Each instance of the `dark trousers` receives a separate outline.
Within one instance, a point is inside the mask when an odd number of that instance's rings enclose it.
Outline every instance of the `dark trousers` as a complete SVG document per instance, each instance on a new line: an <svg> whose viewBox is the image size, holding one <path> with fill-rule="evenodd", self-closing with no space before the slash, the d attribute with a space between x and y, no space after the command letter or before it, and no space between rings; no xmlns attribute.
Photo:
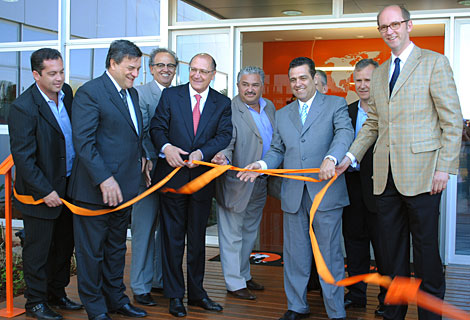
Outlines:
<svg viewBox="0 0 470 320"><path fill-rule="evenodd" d="M70 278L70 270L71 258L74 246L72 213L63 205L63 210L57 219L43 219L23 214L23 219L25 235L25 239L23 251L23 269L26 286L25 294L26 302L25 307L29 309L40 303L46 303L49 298L60 298L66 296L65 287L69 284Z"/></svg>
<svg viewBox="0 0 470 320"><path fill-rule="evenodd" d="M187 277L188 299L195 300L206 298L207 294L203 287L203 282L205 267L205 235L207 222L210 212L212 199L202 200L197 200L191 195L160 194L160 204L162 228L162 251L163 273L163 283L165 296L169 298L183 298L185 293L185 286L182 266L185 244L185 237L187 237Z"/></svg>
<svg viewBox="0 0 470 320"><path fill-rule="evenodd" d="M347 180L350 205L343 209L342 226L345 247L347 259L347 272L350 277L355 275L366 274L370 272L370 244L372 244L377 268L379 273L383 274L382 267L382 263L377 226L377 213L370 211L366 205L362 192L361 180L359 172L347 173ZM367 304L367 284L364 282L360 282L348 287L348 292L345 298L359 304ZM379 304L383 304L386 292L385 288L381 287L378 296Z"/></svg>
<svg viewBox="0 0 470 320"><path fill-rule="evenodd" d="M441 194L432 195L425 193L414 196L404 196L400 194L394 183L393 177L390 172L385 190L382 194L377 197L379 234L383 240L380 244L382 249L384 274L394 277L399 276L410 277L410 232L413 240L413 257L415 274L416 278L422 279L421 290L443 299L445 292L445 280L442 263L439 255L438 238L439 208ZM407 311L407 305L387 306L384 317L386 319L404 319ZM418 307L418 319L442 319L440 316Z"/></svg>
<svg viewBox="0 0 470 320"><path fill-rule="evenodd" d="M86 309L88 316L91 317L117 309L130 302L129 298L125 294L125 286L123 280L125 262L127 230L131 208L99 216L90 217L86 216L74 215L74 230L76 249L78 285L79 296ZM76 205L92 209L100 209L104 207L75 201Z"/></svg>

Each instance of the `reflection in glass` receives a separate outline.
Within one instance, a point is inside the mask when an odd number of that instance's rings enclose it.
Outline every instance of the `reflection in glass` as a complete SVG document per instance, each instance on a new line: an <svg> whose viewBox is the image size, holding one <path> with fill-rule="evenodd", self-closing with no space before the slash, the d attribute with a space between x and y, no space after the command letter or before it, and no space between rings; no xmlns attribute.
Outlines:
<svg viewBox="0 0 470 320"><path fill-rule="evenodd" d="M460 165L457 186L456 234L455 250L455 254L460 255L470 255L470 174L470 120L464 121L464 126L462 134L462 143L460 155Z"/></svg>
<svg viewBox="0 0 470 320"><path fill-rule="evenodd" d="M71 35L81 38L125 37L142 36L156 36L160 34L160 0L71 0Z"/></svg>
<svg viewBox="0 0 470 320"><path fill-rule="evenodd" d="M0 42L15 42L19 41L19 24L10 22L0 19Z"/></svg>
<svg viewBox="0 0 470 320"><path fill-rule="evenodd" d="M6 124L9 110L11 103L15 100L17 92L18 71L17 52L1 52L0 55L0 124Z"/></svg>
<svg viewBox="0 0 470 320"><path fill-rule="evenodd" d="M190 21L203 21L218 20L215 17L201 10L196 8L185 2L181 0L178 0L177 5L177 22Z"/></svg>
<svg viewBox="0 0 470 320"><path fill-rule="evenodd" d="M22 41L33 41L52 40L57 40L58 36L56 32L49 31L42 29L25 26L23 29L23 32Z"/></svg>
<svg viewBox="0 0 470 320"><path fill-rule="evenodd" d="M34 79L32 73L30 59L31 55L34 51L24 51L20 52L20 89L19 94L21 94L27 89L34 83Z"/></svg>

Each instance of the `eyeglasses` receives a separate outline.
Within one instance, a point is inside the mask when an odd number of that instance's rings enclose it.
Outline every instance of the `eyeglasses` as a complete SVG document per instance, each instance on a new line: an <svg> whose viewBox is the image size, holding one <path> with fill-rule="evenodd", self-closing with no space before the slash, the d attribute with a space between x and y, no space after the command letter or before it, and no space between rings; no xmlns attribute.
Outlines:
<svg viewBox="0 0 470 320"><path fill-rule="evenodd" d="M159 69L162 69L166 67L171 70L175 70L177 66L176 64L171 63L167 64L161 63L157 63L155 64L151 64L151 66L155 66Z"/></svg>
<svg viewBox="0 0 470 320"><path fill-rule="evenodd" d="M189 67L189 71L192 73L198 73L198 72L203 75L208 75L214 71L215 70L210 70L209 72L209 70L193 68L194 67Z"/></svg>
<svg viewBox="0 0 470 320"><path fill-rule="evenodd" d="M389 25L382 25L377 28L378 29L380 33L386 33L389 27L390 27L391 30L398 30L401 26L402 23L407 23L405 22L411 21L409 19L407 20L399 21L395 21L393 22Z"/></svg>

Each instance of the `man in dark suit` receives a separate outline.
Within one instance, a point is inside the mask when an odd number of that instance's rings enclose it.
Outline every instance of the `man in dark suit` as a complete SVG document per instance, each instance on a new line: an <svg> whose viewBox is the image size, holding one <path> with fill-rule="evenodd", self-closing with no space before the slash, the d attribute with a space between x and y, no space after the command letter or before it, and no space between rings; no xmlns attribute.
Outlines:
<svg viewBox="0 0 470 320"><path fill-rule="evenodd" d="M91 209L100 209L113 207L136 196L138 191L145 158L142 159L142 119L136 90L132 87L141 67L141 50L134 44L126 40L117 40L111 43L106 60L106 72L101 76L88 82L78 89L73 106L73 139L77 154L72 173L68 193L76 205ZM86 308L89 318L98 320L109 319L108 311L115 312L132 317L145 317L147 312L133 306L124 292L123 276L125 261L127 229L131 207L99 216L86 216L74 215L74 225L77 261L78 285L80 297Z"/></svg>
<svg viewBox="0 0 470 320"><path fill-rule="evenodd" d="M130 285L134 294L134 298L137 303L149 306L157 305L149 292L163 289L161 253L161 226L159 222L158 193L152 193L134 205L132 211L132 221L131 225L132 237L132 259L130 277ZM139 103L143 121L143 145L147 155L146 170L142 177L139 193L146 191L151 182L151 176L155 169L158 157L148 132L150 121L154 114L163 90L171 85L177 69L178 59L173 51L163 48L156 48L150 54L149 67L153 76L153 80L144 85L135 87L139 94Z"/></svg>
<svg viewBox="0 0 470 320"><path fill-rule="evenodd" d="M347 269L349 276L370 273L370 246L372 242L377 269L380 274L382 270L377 227L377 210L373 193L372 166L372 146L366 153L360 165L356 168L350 168L345 175L350 203L343 211L343 234L347 259ZM349 113L356 136L367 118L368 104L370 97L370 83L373 71L379 66L377 62L371 59L363 59L356 64L353 75L356 91L360 99L348 106ZM356 307L365 308L367 301L367 283L361 282L348 287L349 291L345 296L345 308ZM380 316L384 314L384 300L386 291L381 287L378 297L379 305L375 313Z"/></svg>
<svg viewBox="0 0 470 320"><path fill-rule="evenodd" d="M74 245L73 236L72 214L63 204L59 197L64 198L75 154L72 139L70 117L73 95L71 88L64 81L64 69L61 55L56 49L44 48L36 51L31 55L31 66L35 83L16 99L11 106L8 121L11 151L16 167L16 191L22 195L30 195L35 199L43 199L45 203L36 206L23 204L15 199L15 206L22 212L25 234L23 253L23 269L25 282L26 314L37 319L48 319L55 320L62 319L61 315L50 309L49 306L55 306L69 310L79 310L83 307L67 298L65 290L70 278L70 263Z"/></svg>
<svg viewBox="0 0 470 320"><path fill-rule="evenodd" d="M165 185L172 188L178 188L207 171L208 167L195 165L192 160L203 160L210 161L214 155L228 145L232 137L231 106L230 99L210 88L209 84L216 74L216 62L209 54L197 54L190 60L189 84L182 85L164 90L150 127L150 132L153 143L163 159L159 160L154 180L158 181L167 175L176 167L184 167ZM199 306L208 310L221 311L222 307L208 297L203 285L205 262L205 232L214 192L214 181L192 195L160 194L160 206L162 217L163 255L163 279L165 296L170 298L170 313L178 317L186 316L186 310L182 302L185 291L182 263L186 235L187 237L187 262L188 304ZM186 164L183 159L187 159Z"/></svg>

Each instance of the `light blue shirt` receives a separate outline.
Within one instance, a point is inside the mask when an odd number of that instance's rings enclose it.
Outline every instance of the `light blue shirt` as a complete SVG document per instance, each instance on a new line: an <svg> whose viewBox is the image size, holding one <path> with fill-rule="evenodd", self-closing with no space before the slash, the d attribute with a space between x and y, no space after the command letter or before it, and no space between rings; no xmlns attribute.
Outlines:
<svg viewBox="0 0 470 320"><path fill-rule="evenodd" d="M368 117L367 112L365 112L363 108L361 106L361 101L359 101L358 106L358 111L356 120L355 137L356 138L358 134L364 123Z"/></svg>
<svg viewBox="0 0 470 320"><path fill-rule="evenodd" d="M270 147L273 131L271 123L265 111L266 103L265 99L260 98L259 101L260 109L260 113L257 112L252 108L248 105L247 106L251 114L261 136L263 142L263 146L262 157L266 154Z"/></svg>
<svg viewBox="0 0 470 320"><path fill-rule="evenodd" d="M66 163L67 177L70 176L74 159L75 157L75 153L72 138L72 129L70 119L68 115L67 111L64 105L63 100L65 95L63 91L61 90L58 95L58 105L52 100L37 86L37 87L49 106L52 112L60 127L65 139L66 151Z"/></svg>

